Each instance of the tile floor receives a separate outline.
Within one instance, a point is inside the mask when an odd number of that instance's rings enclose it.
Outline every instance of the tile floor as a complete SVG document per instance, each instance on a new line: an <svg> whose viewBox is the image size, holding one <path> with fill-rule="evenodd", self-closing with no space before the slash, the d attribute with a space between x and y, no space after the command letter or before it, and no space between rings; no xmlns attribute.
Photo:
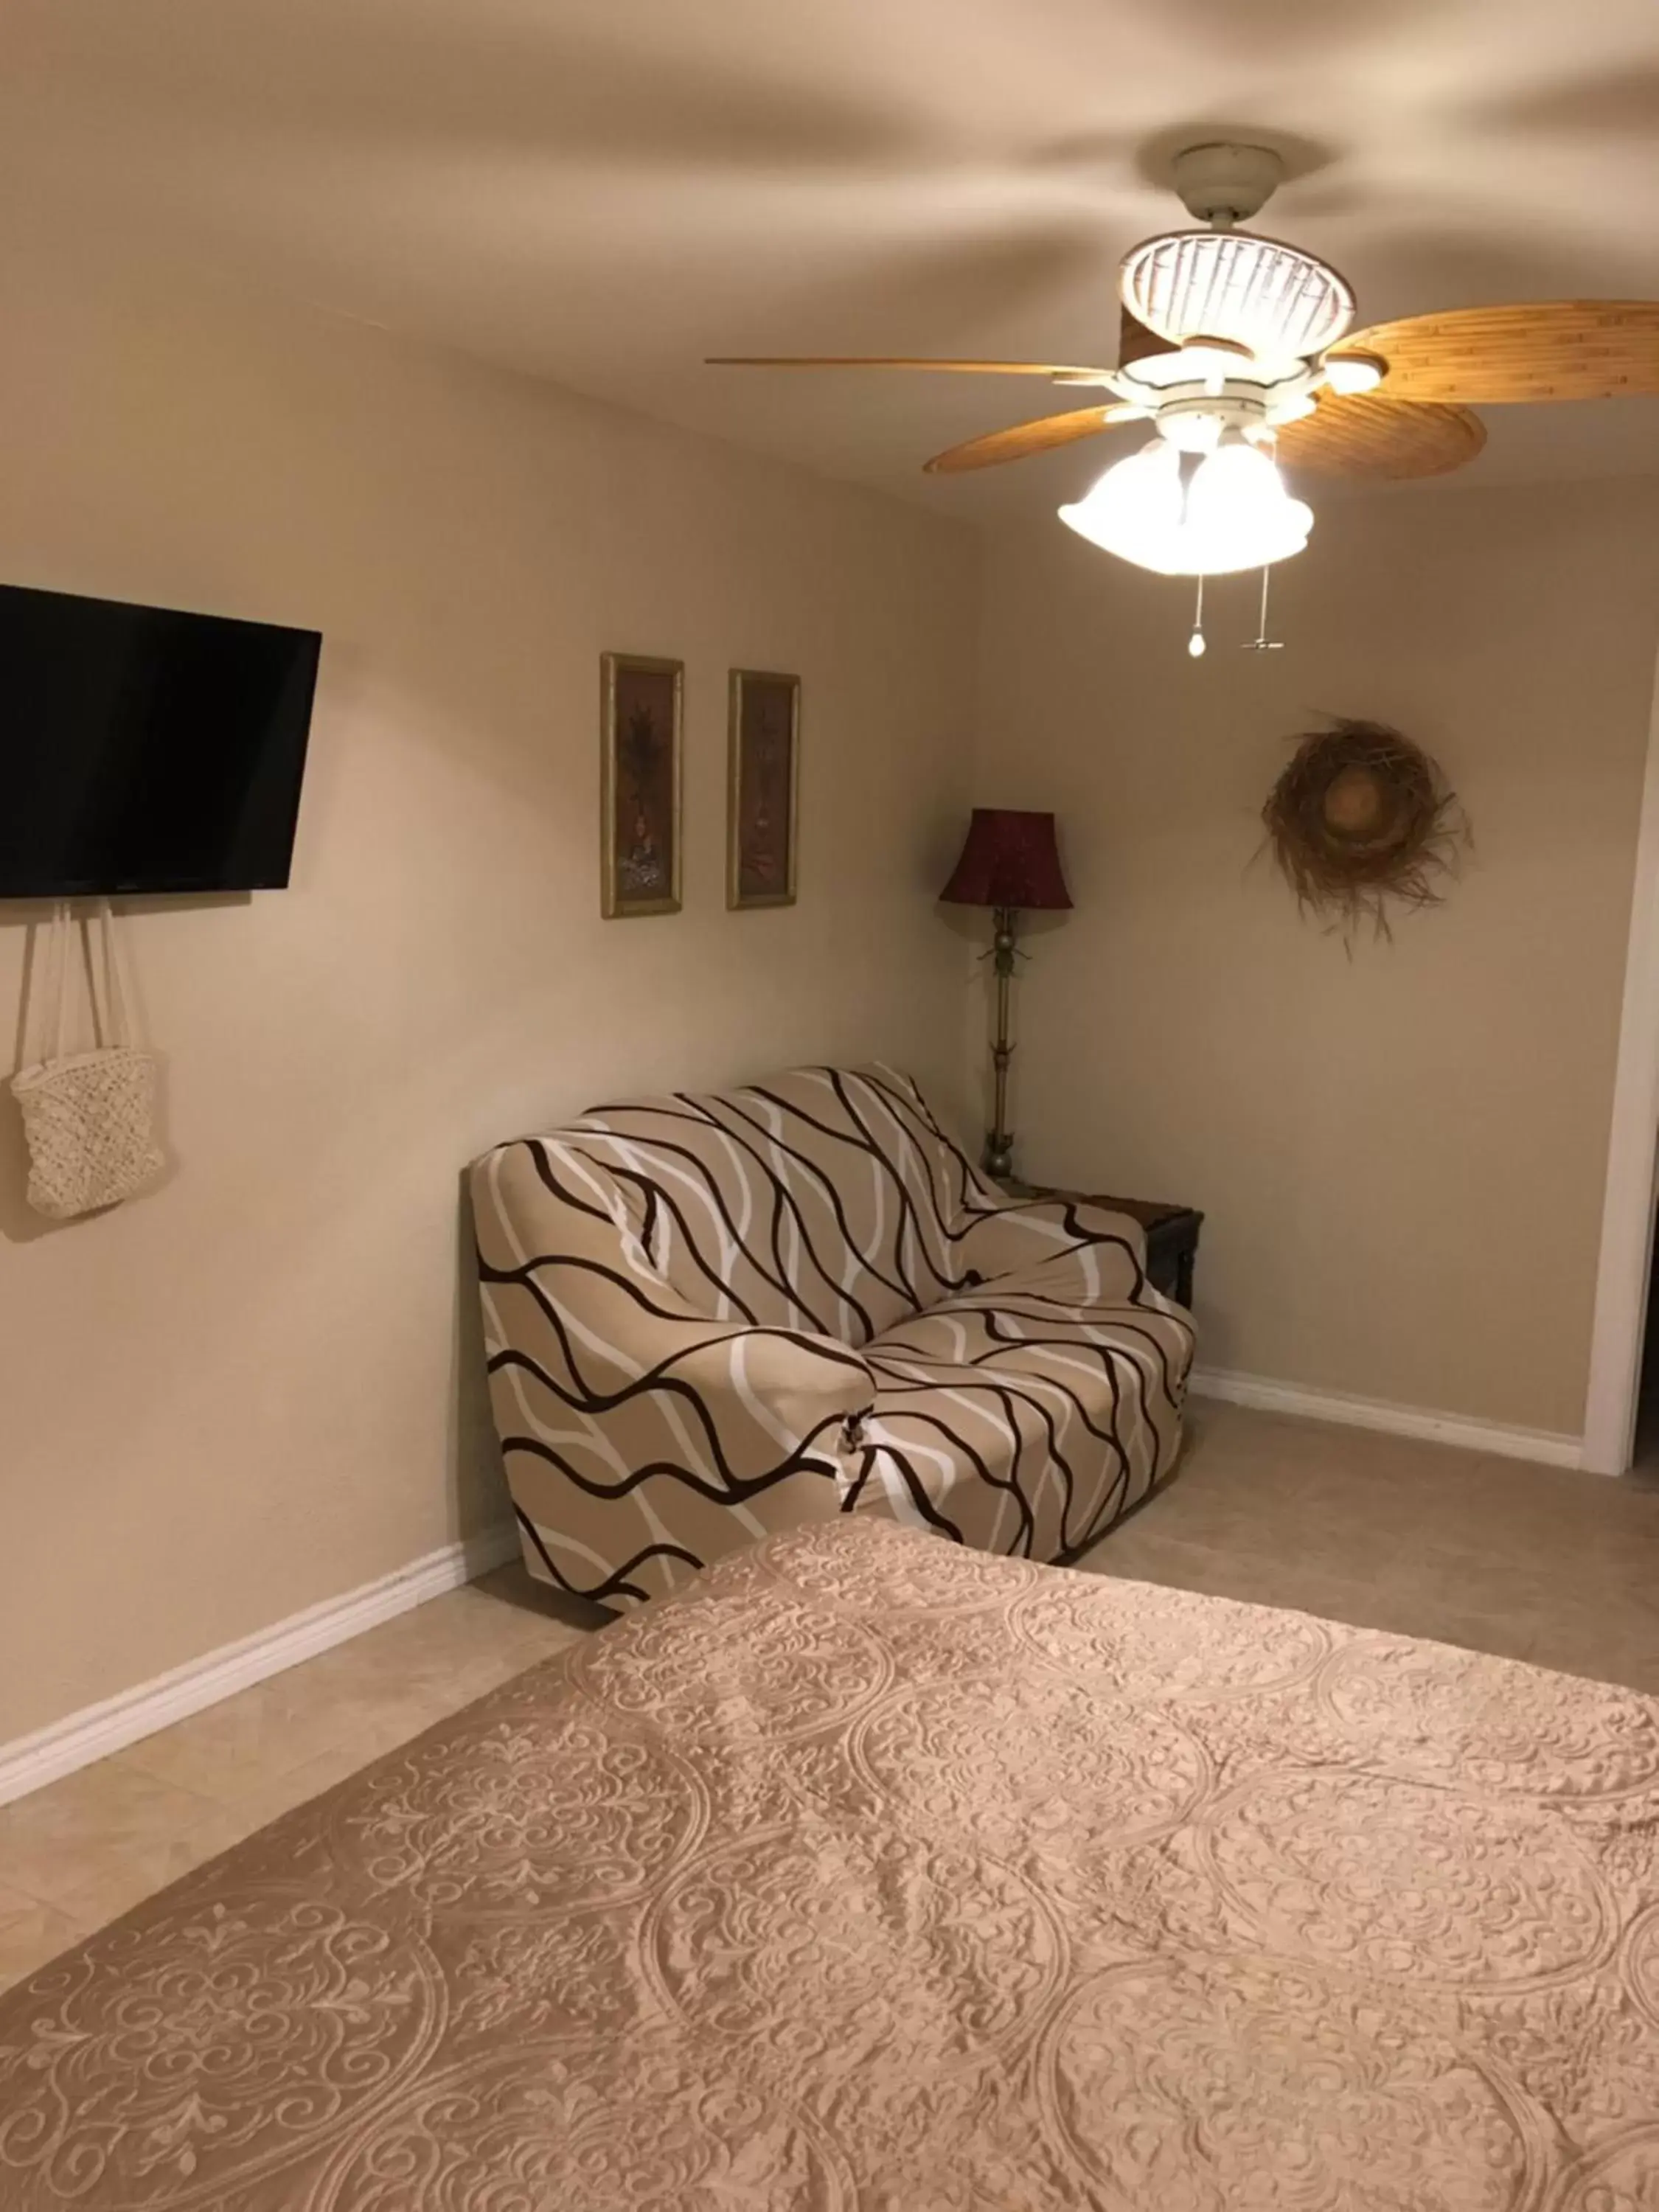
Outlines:
<svg viewBox="0 0 1659 2212"><path fill-rule="evenodd" d="M554 1616L541 1592L514 1565L417 1608L0 1809L0 1988L195 1865L583 1633L569 1619Z"/></svg>
<svg viewBox="0 0 1659 2212"><path fill-rule="evenodd" d="M1659 1470L1645 1468L1619 1480L1349 1429L1261 1414L1212 1402L1195 1405L1188 1452L1175 1480L1089 1555L1091 1570L1212 1592L1490 1651L1659 1694Z"/></svg>
<svg viewBox="0 0 1659 2212"><path fill-rule="evenodd" d="M1089 1571L1184 1586L1487 1650L1659 1693L1659 1474L1639 1474L1620 1482L1206 1403L1195 1407L1191 1444L1178 1477L1090 1556ZM409 1613L0 1810L0 1987L190 1868L586 1631L513 1566Z"/></svg>

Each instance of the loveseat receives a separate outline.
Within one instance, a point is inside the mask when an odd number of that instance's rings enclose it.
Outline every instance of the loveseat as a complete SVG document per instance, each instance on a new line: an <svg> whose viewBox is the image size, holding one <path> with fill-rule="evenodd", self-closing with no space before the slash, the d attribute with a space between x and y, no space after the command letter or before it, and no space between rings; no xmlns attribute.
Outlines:
<svg viewBox="0 0 1659 2212"><path fill-rule="evenodd" d="M564 1589L611 1604L659 1595L716 1557L771 1531L848 1512L876 1512L980 1548L1054 1561L1090 1545L1173 1465L1194 1340L1189 1316L1146 1281L1141 1231L1127 1218L1074 1201L1010 1202L974 1170L906 1075L874 1067L799 1069L751 1087L698 1097L670 1096L597 1109L561 1130L501 1145L475 1163L471 1176L492 1405L530 1571Z"/></svg>

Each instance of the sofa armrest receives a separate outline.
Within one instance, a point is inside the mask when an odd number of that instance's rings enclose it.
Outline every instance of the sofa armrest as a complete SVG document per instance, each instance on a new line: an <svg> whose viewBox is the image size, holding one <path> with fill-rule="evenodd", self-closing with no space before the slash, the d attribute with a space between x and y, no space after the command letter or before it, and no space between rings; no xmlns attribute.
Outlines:
<svg viewBox="0 0 1659 2212"><path fill-rule="evenodd" d="M728 1395L760 1418L770 1401L797 1405L813 1427L831 1413L842 1416L866 1409L874 1395L870 1370L858 1352L837 1340L802 1330L697 1315L659 1279L645 1283L579 1255L556 1254L502 1267L481 1249L478 1265L486 1310L499 1325L491 1330L491 1366L532 1340L542 1349L538 1365L561 1370L576 1395L595 1406L648 1389Z"/></svg>
<svg viewBox="0 0 1659 2212"><path fill-rule="evenodd" d="M579 1150L522 1141L497 1150L474 1164L472 1187L487 1354L498 1434L508 1455L531 1455L597 1495L629 1495L642 1469L666 1469L705 1497L738 1498L809 1462L819 1474L839 1467L843 1426L874 1402L871 1370L851 1346L808 1330L698 1310L649 1262L628 1195L593 1170Z"/></svg>
<svg viewBox="0 0 1659 2212"><path fill-rule="evenodd" d="M870 1367L851 1346L805 1328L755 1321L729 1296L696 1306L652 1261L638 1185L623 1187L575 1142L530 1140L500 1148L474 1165L472 1190L492 1413L532 1573L602 1602L661 1594L688 1569L776 1528L830 1519L842 1510L863 1453L854 1426L876 1396Z"/></svg>
<svg viewBox="0 0 1659 2212"><path fill-rule="evenodd" d="M1146 1232L1131 1217L1078 1199L1018 1200L980 1215L957 1241L957 1267L986 1284L1006 1276L1023 1276L1052 1261L1071 1255L1092 1252L1102 1275L1103 1290L1129 1297L1146 1263Z"/></svg>
<svg viewBox="0 0 1659 2212"><path fill-rule="evenodd" d="M855 1427L873 1407L876 1387L870 1369L857 1353L830 1339L815 1340L785 1331L755 1328L711 1337L665 1361L654 1379L659 1394L684 1390L694 1427L703 1430L711 1446L718 1442L723 1480L740 1488L753 1481L768 1485L792 1467L833 1470L839 1476L855 1441Z"/></svg>

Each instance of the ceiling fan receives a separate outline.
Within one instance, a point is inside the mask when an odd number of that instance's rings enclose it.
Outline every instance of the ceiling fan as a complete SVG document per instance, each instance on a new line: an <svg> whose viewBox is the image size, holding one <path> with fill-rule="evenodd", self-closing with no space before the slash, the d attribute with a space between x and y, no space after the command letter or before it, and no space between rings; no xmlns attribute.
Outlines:
<svg viewBox="0 0 1659 2212"><path fill-rule="evenodd" d="M1659 301L1568 301L1443 311L1351 331L1355 295L1337 270L1302 250L1237 228L1259 212L1284 176L1279 155L1263 147L1219 142L1189 148L1173 162L1176 191L1201 228L1164 232L1134 246L1122 262L1121 347L1116 368L981 361L723 357L709 365L794 368L857 368L1048 377L1059 386L1097 388L1102 398L956 445L924 464L928 471L957 472L1012 461L1137 422L1152 426L1152 440L1109 468L1081 500L1059 509L1062 520L1106 550L1157 573L1200 577L1271 565L1304 547L1314 517L1285 488L1277 464L1322 477L1381 482L1443 474L1474 459L1486 430L1469 405L1659 394Z"/></svg>

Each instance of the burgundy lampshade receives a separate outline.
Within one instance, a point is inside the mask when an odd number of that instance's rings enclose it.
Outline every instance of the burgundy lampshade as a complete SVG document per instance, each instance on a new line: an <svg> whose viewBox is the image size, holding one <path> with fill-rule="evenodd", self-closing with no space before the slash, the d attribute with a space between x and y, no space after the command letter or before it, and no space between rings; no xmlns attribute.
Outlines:
<svg viewBox="0 0 1659 2212"><path fill-rule="evenodd" d="M1052 812L976 808L973 811L964 845L950 879L939 896L944 902L1032 910L1071 908L1073 903L1062 875L1055 839L1055 818Z"/></svg>

